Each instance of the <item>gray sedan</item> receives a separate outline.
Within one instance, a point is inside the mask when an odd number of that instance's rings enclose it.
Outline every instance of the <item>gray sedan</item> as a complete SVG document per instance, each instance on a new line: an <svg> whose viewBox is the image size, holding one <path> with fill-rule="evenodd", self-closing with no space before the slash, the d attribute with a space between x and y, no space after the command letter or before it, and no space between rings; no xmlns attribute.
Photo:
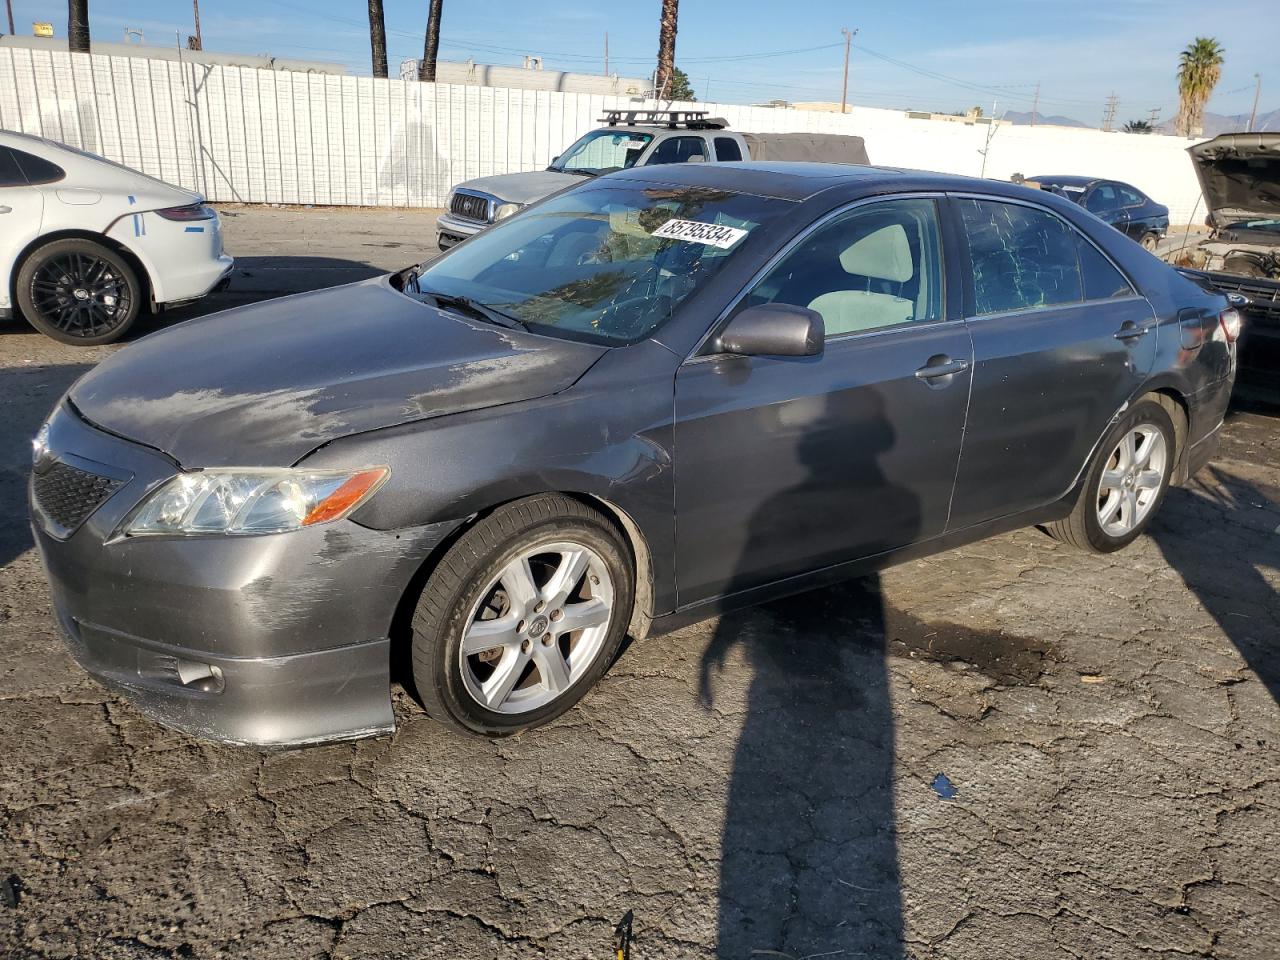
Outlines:
<svg viewBox="0 0 1280 960"><path fill-rule="evenodd" d="M497 737L546 723L572 706L610 666L625 640L1033 523L1086 551L1115 551L1141 535L1171 484L1185 481L1212 456L1233 380L1239 317L1222 297L1198 287L1067 200L1013 185L870 167L747 163L667 166L602 176L526 209L423 266L353 285L248 306L177 326L120 351L74 385L37 436L30 496L36 538L50 577L55 613L80 664L162 722L200 736L240 743L295 744L390 732L392 663L406 661L426 712L453 729Z"/></svg>

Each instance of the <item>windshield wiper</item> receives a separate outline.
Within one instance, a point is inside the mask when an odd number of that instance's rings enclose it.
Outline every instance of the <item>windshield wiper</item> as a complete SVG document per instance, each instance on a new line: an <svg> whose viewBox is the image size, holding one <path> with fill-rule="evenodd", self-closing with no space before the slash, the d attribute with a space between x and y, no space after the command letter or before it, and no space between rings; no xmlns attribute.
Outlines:
<svg viewBox="0 0 1280 960"><path fill-rule="evenodd" d="M527 331L527 325L516 317L463 295L454 295L422 290L421 294L432 299L439 306L459 309L499 326Z"/></svg>

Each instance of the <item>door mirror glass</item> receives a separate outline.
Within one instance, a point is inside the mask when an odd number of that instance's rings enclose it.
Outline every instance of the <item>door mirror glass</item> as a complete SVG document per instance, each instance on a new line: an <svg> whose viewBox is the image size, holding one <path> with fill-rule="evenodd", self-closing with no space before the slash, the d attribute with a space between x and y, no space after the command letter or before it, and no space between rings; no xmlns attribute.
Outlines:
<svg viewBox="0 0 1280 960"><path fill-rule="evenodd" d="M825 333L822 315L813 310L787 304L765 304L745 309L734 316L719 338L720 352L751 356L815 356L822 353Z"/></svg>

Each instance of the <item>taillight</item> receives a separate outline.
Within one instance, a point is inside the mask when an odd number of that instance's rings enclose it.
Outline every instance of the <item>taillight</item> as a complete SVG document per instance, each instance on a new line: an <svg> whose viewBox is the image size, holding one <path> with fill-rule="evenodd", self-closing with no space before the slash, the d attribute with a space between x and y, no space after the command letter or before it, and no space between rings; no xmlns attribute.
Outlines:
<svg viewBox="0 0 1280 960"><path fill-rule="evenodd" d="M164 218L173 221L193 221L213 219L216 215L215 210L203 203L192 204L192 205L160 209L153 212Z"/></svg>
<svg viewBox="0 0 1280 960"><path fill-rule="evenodd" d="M1226 342L1233 343L1238 339L1242 331L1243 323L1243 318L1239 310L1233 307L1225 310L1219 315L1219 324Z"/></svg>

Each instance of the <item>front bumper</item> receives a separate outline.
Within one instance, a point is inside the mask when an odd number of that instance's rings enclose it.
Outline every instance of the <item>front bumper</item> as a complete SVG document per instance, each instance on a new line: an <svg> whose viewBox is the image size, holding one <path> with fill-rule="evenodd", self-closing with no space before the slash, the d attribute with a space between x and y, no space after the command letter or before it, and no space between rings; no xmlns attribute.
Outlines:
<svg viewBox="0 0 1280 960"><path fill-rule="evenodd" d="M119 537L116 528L143 496L177 471L164 455L90 427L64 403L50 421L49 448L57 459L113 477L119 485L77 528L60 527L36 502L34 478L30 490L35 538L48 575L55 614L74 657L90 673L162 723L199 737L234 743L293 745L387 733L394 727L390 698L390 628L397 607L426 557L455 524L447 523L389 532L371 530L347 520L284 534L240 537Z"/></svg>
<svg viewBox="0 0 1280 960"><path fill-rule="evenodd" d="M447 213L440 216L437 221L438 246L442 251L446 250L491 225L490 224L456 217Z"/></svg>

